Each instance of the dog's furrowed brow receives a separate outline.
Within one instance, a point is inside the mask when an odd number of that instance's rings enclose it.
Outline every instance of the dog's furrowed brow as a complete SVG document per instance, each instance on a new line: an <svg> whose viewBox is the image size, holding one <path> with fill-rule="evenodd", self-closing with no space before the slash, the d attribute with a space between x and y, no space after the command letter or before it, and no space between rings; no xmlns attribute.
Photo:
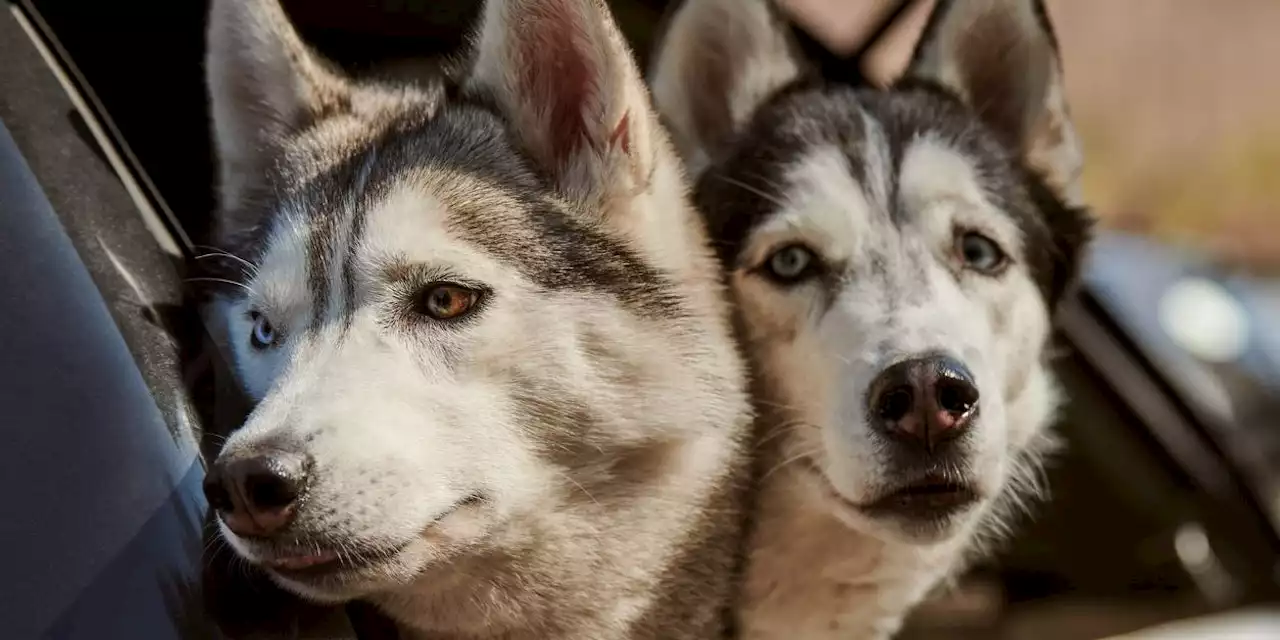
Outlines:
<svg viewBox="0 0 1280 640"><path fill-rule="evenodd" d="M429 264L411 261L404 257L400 256L379 261L377 272L386 283L392 285L418 284L430 282L439 279L445 275L444 270Z"/></svg>

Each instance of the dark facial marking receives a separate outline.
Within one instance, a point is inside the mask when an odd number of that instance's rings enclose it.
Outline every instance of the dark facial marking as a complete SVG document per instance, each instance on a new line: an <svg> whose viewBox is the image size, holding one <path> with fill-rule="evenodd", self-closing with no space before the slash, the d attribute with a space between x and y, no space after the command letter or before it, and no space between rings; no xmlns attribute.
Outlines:
<svg viewBox="0 0 1280 640"><path fill-rule="evenodd" d="M356 206L351 213L347 242L347 250L343 265L343 281L345 293L344 319L348 324L354 316L358 300L357 300L355 267L357 252L363 240L368 208L363 206ZM377 155L377 147L373 146L361 166L356 193L357 200L364 190Z"/></svg>
<svg viewBox="0 0 1280 640"><path fill-rule="evenodd" d="M518 202L520 211L496 211L484 205L451 207L449 225L469 242L489 252L547 290L583 290L612 295L637 313L649 317L675 317L683 305L673 281L647 264L622 242L580 220L552 198L553 188L514 145L505 124L481 97L468 97L466 102L410 109L399 119L388 119L375 134L353 150L330 150L347 156L290 193L291 208L311 216L307 239L308 285L314 296L313 324L338 320L325 317L331 301L329 275L335 259L343 260L343 286L348 300L342 316L348 320L356 304L353 257L364 233L368 211L408 178L432 170L463 175L478 182L478 196L501 194ZM344 226L349 229L345 253L334 255Z"/></svg>
<svg viewBox="0 0 1280 640"><path fill-rule="evenodd" d="M852 159L860 158L864 135L861 115L852 99L853 89L800 81L782 89L759 109L743 131L736 135L713 160L713 165L698 178L694 195L695 203L703 214L720 260L729 269L737 268L744 242L753 230L777 213L785 172L817 144L834 144ZM864 164L859 160L850 162L850 172L860 185L865 178Z"/></svg>
<svg viewBox="0 0 1280 640"><path fill-rule="evenodd" d="M867 114L882 126L890 158L891 221L900 226L916 214L899 206L897 177L905 151L919 136L931 135L977 164L978 171L997 206L1023 230L1026 262L1048 303L1058 299L1074 277L1079 251L1088 237L1089 225L1086 213L1066 206L1036 173L1018 161L1019 154L986 126L953 94L936 84L906 79L885 91L800 82L778 93L758 110L748 127L717 157L696 184L695 201L707 222L720 261L729 269L737 268L749 234L780 212L776 202L787 195L779 191L787 171L811 149L833 145L846 151L852 177L863 185L865 176L862 114ZM735 183L747 183L749 190Z"/></svg>

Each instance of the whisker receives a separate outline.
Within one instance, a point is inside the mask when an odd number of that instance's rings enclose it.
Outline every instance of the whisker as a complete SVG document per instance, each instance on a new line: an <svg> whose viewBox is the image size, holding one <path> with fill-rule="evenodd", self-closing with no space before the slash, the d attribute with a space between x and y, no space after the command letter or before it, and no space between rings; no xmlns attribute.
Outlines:
<svg viewBox="0 0 1280 640"><path fill-rule="evenodd" d="M788 205L781 200L753 186L730 177L719 174L713 174L714 177L731 185L736 186L756 195L780 207L784 208Z"/></svg>
<svg viewBox="0 0 1280 640"><path fill-rule="evenodd" d="M766 186L779 192L784 191L783 187L778 183L761 174L754 172L747 172L745 175L762 183Z"/></svg>
<svg viewBox="0 0 1280 640"><path fill-rule="evenodd" d="M255 291L247 285L227 279L212 277L194 277L183 280L186 282L213 282L227 284L240 287L252 294Z"/></svg>
<svg viewBox="0 0 1280 640"><path fill-rule="evenodd" d="M598 506L601 506L597 499L582 485L574 479L569 474L562 472L559 474L573 484Z"/></svg>
<svg viewBox="0 0 1280 640"><path fill-rule="evenodd" d="M776 465L765 473L759 479L761 482L768 478L774 473L789 465L793 464L802 460L813 456L816 453L811 451L797 454L787 459Z"/></svg>
<svg viewBox="0 0 1280 640"><path fill-rule="evenodd" d="M223 252L217 252L215 253L205 253L193 257L194 260L202 260L212 258L226 258L231 259L241 264L252 273L257 273L257 267L248 261L232 254Z"/></svg>
<svg viewBox="0 0 1280 640"><path fill-rule="evenodd" d="M219 553L226 547L225 543L220 536L210 538L206 541L203 547L203 553L211 559L216 558Z"/></svg>
<svg viewBox="0 0 1280 640"><path fill-rule="evenodd" d="M771 441L788 434L793 433L803 428L817 430L821 428L811 423L803 421L794 421L779 425L770 429L768 433L758 439L755 443L755 447L760 448Z"/></svg>
<svg viewBox="0 0 1280 640"><path fill-rule="evenodd" d="M788 412L799 412L801 411L800 407L792 405L760 399L755 399L754 403L759 406L769 408L776 409Z"/></svg>
<svg viewBox="0 0 1280 640"><path fill-rule="evenodd" d="M258 267L248 260L234 254L221 248L210 245L194 245L195 249L207 252L194 258L199 259L216 256L221 256L229 258L239 262L254 272L258 272Z"/></svg>

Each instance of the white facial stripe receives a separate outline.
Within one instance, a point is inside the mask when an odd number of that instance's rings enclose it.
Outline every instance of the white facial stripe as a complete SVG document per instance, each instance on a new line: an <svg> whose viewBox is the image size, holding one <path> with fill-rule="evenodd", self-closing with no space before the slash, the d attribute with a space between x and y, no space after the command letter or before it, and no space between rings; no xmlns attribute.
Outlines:
<svg viewBox="0 0 1280 640"><path fill-rule="evenodd" d="M448 236L446 230L447 206L439 198L425 190L404 185L393 190L387 198L369 211L359 254L362 263L371 258L384 259L394 258L416 263L440 262L452 249L445 240Z"/></svg>
<svg viewBox="0 0 1280 640"><path fill-rule="evenodd" d="M862 188L853 177L846 156L834 146L826 146L806 155L788 172L784 182L788 187L784 210L762 225L754 234L748 254L751 264L757 264L781 242L803 240L830 260L840 261L858 252L860 240L867 235L858 231L870 217L871 207Z"/></svg>
<svg viewBox="0 0 1280 640"><path fill-rule="evenodd" d="M1009 217L991 202L973 162L963 154L935 137L925 136L914 140L904 153L900 177L900 203L911 218L926 229L925 237L944 241L951 236L954 226L970 227L989 235L1012 255L1021 255L1022 243L1020 231Z"/></svg>
<svg viewBox="0 0 1280 640"><path fill-rule="evenodd" d="M897 168L893 167L887 137L881 124L864 111L862 115L864 134L864 160L865 188L871 200L881 212L891 212L892 205L888 191L891 173Z"/></svg>
<svg viewBox="0 0 1280 640"><path fill-rule="evenodd" d="M357 251L357 270L365 278L376 277L374 272L389 260L394 260L437 267L497 288L517 282L516 274L487 253L463 241L450 232L447 224L450 196L453 191L469 194L468 206L481 206L499 216L501 211L517 211L520 205L505 198L491 188L467 188L465 176L448 175L426 180L408 180L392 190L391 194L369 212L361 244ZM485 198L483 203L474 202L478 196Z"/></svg>
<svg viewBox="0 0 1280 640"><path fill-rule="evenodd" d="M308 321L312 297L308 290L307 257L308 223L304 212L294 210L286 205L286 210L281 213L266 245L267 249L255 277L249 284L257 292L251 297L250 304L269 317L276 326L287 331L290 326L297 326Z"/></svg>

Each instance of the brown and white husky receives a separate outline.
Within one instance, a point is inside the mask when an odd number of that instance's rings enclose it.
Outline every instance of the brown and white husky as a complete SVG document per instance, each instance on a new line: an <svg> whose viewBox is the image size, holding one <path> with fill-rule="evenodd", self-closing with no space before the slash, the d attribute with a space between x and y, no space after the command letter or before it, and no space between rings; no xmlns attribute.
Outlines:
<svg viewBox="0 0 1280 640"><path fill-rule="evenodd" d="M489 0L483 14L473 60L461 74L443 73L405 83L348 77L303 44L275 0L213 0L209 37L209 92L221 171L218 247L242 260L205 313L256 408L210 467L206 491L226 543L288 590L319 603L363 599L381 608L412 637L525 640L708 639L720 634L736 561L751 411L717 264L691 202L681 165L651 107L647 90L609 13L599 0Z"/></svg>

